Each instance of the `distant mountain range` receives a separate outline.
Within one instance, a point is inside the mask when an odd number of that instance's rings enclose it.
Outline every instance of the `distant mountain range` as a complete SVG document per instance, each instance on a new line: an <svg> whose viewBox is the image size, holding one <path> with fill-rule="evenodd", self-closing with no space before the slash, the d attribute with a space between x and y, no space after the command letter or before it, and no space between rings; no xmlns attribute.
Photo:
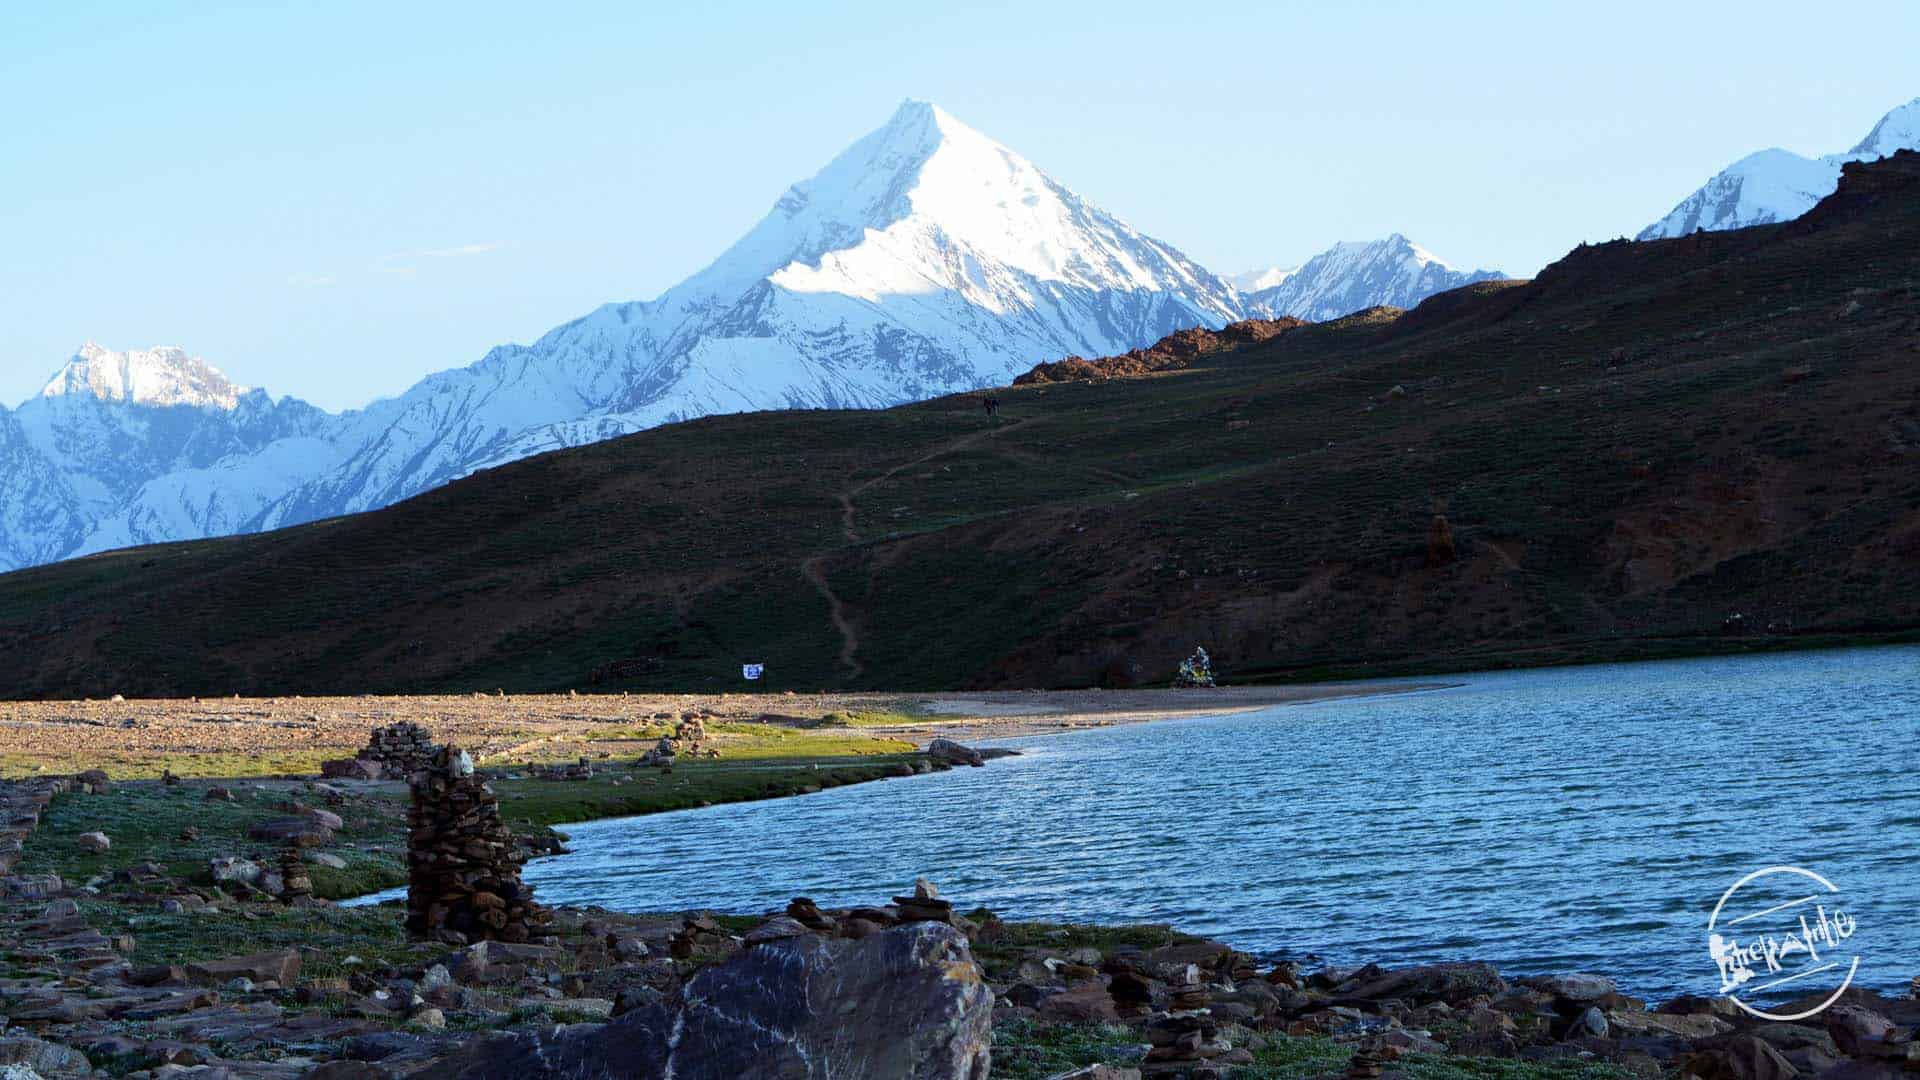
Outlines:
<svg viewBox="0 0 1920 1080"><path fill-rule="evenodd" d="M1485 280L1505 280L1506 274L1491 270L1457 271L1397 232L1382 240L1340 243L1297 268L1280 274L1278 281L1245 295L1244 305L1247 315L1266 318L1289 316L1323 322L1373 306L1411 308L1430 295Z"/></svg>
<svg viewBox="0 0 1920 1080"><path fill-rule="evenodd" d="M1761 150L1735 162L1677 205L1667 216L1645 228L1635 238L1642 240L1676 237L1700 230L1716 231L1789 220L1799 217L1836 189L1843 163L1858 161L1877 161L1903 149L1920 149L1920 97L1888 112L1860 142L1845 152L1810 159L1780 148Z"/></svg>
<svg viewBox="0 0 1920 1080"><path fill-rule="evenodd" d="M1663 240L1582 245L1526 283L1482 283L1432 298L1410 312L1183 333L1138 365L1096 362L1084 376L995 389L996 417L972 394L876 411L788 411L719 416L513 463L376 511L264 534L144 549L0 576L0 698L487 691L980 688L1160 684L1201 644L1225 681L1371 676L1920 639L1920 176L1920 152L1845 167L1839 190L1797 222ZM742 663L764 664L759 683L741 680Z"/></svg>
<svg viewBox="0 0 1920 1080"><path fill-rule="evenodd" d="M1023 158L928 103L906 102L887 123L785 194L755 228L705 269L652 301L609 304L526 345L497 346L476 364L431 375L400 396L340 415L237 386L206 362L174 347L119 353L89 343L30 401L0 420L0 570L124 546L268 529L387 505L487 467L702 415L769 409L878 407L1006 382L1043 360L1122 353L1189 326L1215 327L1254 315L1325 319L1379 304L1410 306L1431 293L1497 274L1455 272L1402 237L1336 247L1293 271L1260 271L1237 286L1072 193Z"/></svg>

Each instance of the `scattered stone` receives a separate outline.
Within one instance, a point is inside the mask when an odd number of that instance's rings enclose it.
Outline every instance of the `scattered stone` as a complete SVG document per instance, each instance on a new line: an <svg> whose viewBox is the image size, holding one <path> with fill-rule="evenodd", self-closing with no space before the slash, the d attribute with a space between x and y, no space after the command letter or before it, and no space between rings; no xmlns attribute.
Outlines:
<svg viewBox="0 0 1920 1080"><path fill-rule="evenodd" d="M1827 1030L1837 1048L1847 1056L1856 1058L1892 1056L1883 1052L1893 1038L1896 1026L1886 1016L1854 1004L1843 1002L1833 1006L1825 1014Z"/></svg>
<svg viewBox="0 0 1920 1080"><path fill-rule="evenodd" d="M1083 981L1039 1000L1036 1011L1040 1019L1056 1022L1083 1023L1114 1022L1120 1018L1116 1003L1107 986L1096 978Z"/></svg>
<svg viewBox="0 0 1920 1080"><path fill-rule="evenodd" d="M530 767L529 772L537 778L547 780L576 781L593 779L594 771L591 763L586 757L581 757L574 763L547 765L537 765Z"/></svg>
<svg viewBox="0 0 1920 1080"><path fill-rule="evenodd" d="M112 845L110 839L105 833L97 831L90 831L78 835L75 839L78 846L83 850L92 854L102 854L108 851Z"/></svg>
<svg viewBox="0 0 1920 1080"><path fill-rule="evenodd" d="M236 856L218 856L209 860L209 872L212 879L216 884L242 884L252 886L259 884L265 869L258 863L252 860Z"/></svg>
<svg viewBox="0 0 1920 1080"><path fill-rule="evenodd" d="M797 897L790 902L786 910L787 916L796 920L810 930L819 932L832 933L839 929L839 925L837 920L823 913L811 899L804 897Z"/></svg>
<svg viewBox="0 0 1920 1080"><path fill-rule="evenodd" d="M1610 979L1600 975L1577 973L1573 974L1534 977L1520 980L1520 985L1539 990L1563 1001L1579 1003L1594 1003L1618 994L1617 985Z"/></svg>
<svg viewBox="0 0 1920 1080"><path fill-rule="evenodd" d="M255 824L249 830L249 837L255 840L297 848L320 847L332 843L334 836L333 830L320 821L306 815L295 815L269 819Z"/></svg>
<svg viewBox="0 0 1920 1080"><path fill-rule="evenodd" d="M294 949L284 949L243 956L186 964L185 973L189 979L200 985L224 985L236 978L244 977L256 983L272 982L281 986L292 986L301 966L300 954Z"/></svg>
<svg viewBox="0 0 1920 1080"><path fill-rule="evenodd" d="M748 933L743 940L750 946L806 935L814 931L798 920L785 915L779 915L774 917Z"/></svg>
<svg viewBox="0 0 1920 1080"><path fill-rule="evenodd" d="M353 758L324 760L321 764L321 775L327 779L365 781L377 781L384 776L384 766L380 761L358 757Z"/></svg>
<svg viewBox="0 0 1920 1080"><path fill-rule="evenodd" d="M63 1077L89 1075L92 1071L91 1063L80 1051L31 1036L16 1034L0 1039L0 1066L26 1070L28 1075L36 1075L52 1080Z"/></svg>
<svg viewBox="0 0 1920 1080"><path fill-rule="evenodd" d="M1602 1039L1609 1035L1609 1024L1605 1015L1596 1006L1588 1006L1576 1019L1572 1029L1573 1034Z"/></svg>

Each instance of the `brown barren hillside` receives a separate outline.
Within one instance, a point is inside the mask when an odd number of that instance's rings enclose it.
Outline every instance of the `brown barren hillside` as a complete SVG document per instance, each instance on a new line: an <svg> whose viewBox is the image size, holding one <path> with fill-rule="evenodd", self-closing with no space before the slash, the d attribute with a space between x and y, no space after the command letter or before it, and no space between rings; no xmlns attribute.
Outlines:
<svg viewBox="0 0 1920 1080"><path fill-rule="evenodd" d="M1227 680L1542 663L1883 639L1920 628L1920 156L1905 152L1875 165L1848 165L1839 192L1798 222L1739 231L1579 248L1531 282L1445 293L1404 314L1378 310L1198 356L1150 377L1083 380L1002 389L999 418L985 417L975 394L880 412L788 412L710 418L495 469L379 512L256 536L120 552L0 577L0 694L15 696L567 689L732 689L743 661L767 664L766 688L1064 685L1163 680L1200 643Z"/></svg>

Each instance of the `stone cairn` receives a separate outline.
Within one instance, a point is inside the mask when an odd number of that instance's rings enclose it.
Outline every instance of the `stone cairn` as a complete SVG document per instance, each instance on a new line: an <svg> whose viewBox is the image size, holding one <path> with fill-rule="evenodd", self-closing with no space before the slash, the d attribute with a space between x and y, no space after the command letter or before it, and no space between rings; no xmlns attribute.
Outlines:
<svg viewBox="0 0 1920 1080"><path fill-rule="evenodd" d="M1170 1000L1167 1012L1150 1020L1144 1029L1151 1047L1143 1062L1142 1075L1169 1074L1208 1076L1215 1075L1207 1066L1211 1060L1228 1052L1231 1048L1220 1036L1218 1022L1210 1012L1211 994L1196 965L1187 964L1181 982L1169 981Z"/></svg>
<svg viewBox="0 0 1920 1080"><path fill-rule="evenodd" d="M424 767L412 775L410 807L408 929L413 936L463 944L490 939L520 944L542 934L552 914L536 902L519 875L524 857L500 815L496 797L487 784L476 775L471 758L458 747L442 747Z"/></svg>
<svg viewBox="0 0 1920 1080"><path fill-rule="evenodd" d="M938 888L926 878L922 877L916 879L912 896L896 896L892 898L901 922L933 921L954 925L953 903L939 896Z"/></svg>
<svg viewBox="0 0 1920 1080"><path fill-rule="evenodd" d="M371 730L368 742L353 758L323 761L321 767L322 775L327 778L369 780L387 778L406 778L427 766L438 749L427 729L413 722L402 721Z"/></svg>
<svg viewBox="0 0 1920 1080"><path fill-rule="evenodd" d="M707 734L702 716L695 714L685 714L676 726L672 737L678 749L692 756L699 756L708 749L706 745Z"/></svg>
<svg viewBox="0 0 1920 1080"><path fill-rule="evenodd" d="M289 904L295 904L312 896L313 886L308 865L301 850L295 847L287 847L281 851L279 864L282 881L282 900Z"/></svg>
<svg viewBox="0 0 1920 1080"><path fill-rule="evenodd" d="M672 734L661 738L656 745L643 756L640 763L647 766L670 766L682 756L690 759L699 757L718 758L718 751L707 745L708 737L701 714L683 713L677 723Z"/></svg>

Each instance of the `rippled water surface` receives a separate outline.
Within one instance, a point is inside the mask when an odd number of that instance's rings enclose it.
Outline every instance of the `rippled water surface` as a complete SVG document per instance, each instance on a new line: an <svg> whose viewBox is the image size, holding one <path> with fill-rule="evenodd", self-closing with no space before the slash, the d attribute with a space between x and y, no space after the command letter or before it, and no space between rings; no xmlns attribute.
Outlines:
<svg viewBox="0 0 1920 1080"><path fill-rule="evenodd" d="M534 862L527 871L543 900L630 910L769 910L800 894L830 905L880 902L923 874L964 907L982 903L1007 918L1169 922L1252 951L1385 963L1475 958L1515 971L1601 970L1646 996L1714 991L1714 968L1705 953L1706 919L1720 895L1747 871L1782 863L1818 870L1840 887L1861 928L1848 945L1861 956L1860 982L1902 989L1920 965L1920 649L1893 648L1462 676L1459 688L1009 741L1025 754L971 769L829 790L818 795L571 826L573 854Z"/></svg>

